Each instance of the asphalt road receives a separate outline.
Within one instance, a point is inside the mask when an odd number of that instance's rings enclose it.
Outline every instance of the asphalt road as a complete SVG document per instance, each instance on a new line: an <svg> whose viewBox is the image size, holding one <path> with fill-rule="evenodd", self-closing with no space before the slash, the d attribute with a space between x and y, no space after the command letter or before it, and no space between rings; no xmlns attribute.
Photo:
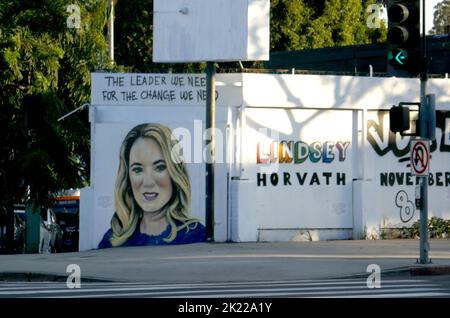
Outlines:
<svg viewBox="0 0 450 318"><path fill-rule="evenodd" d="M304 298L419 298L433 298L450 297L450 275L436 276L414 277L405 274L381 276L378 284L374 284L374 281L363 277L355 278L278 281L267 281L251 282L247 281L223 283L219 282L183 284L177 283L166 284L95 282L82 282L78 285L64 282L0 282L0 298L117 298L179 298L183 299L200 298L228 299L233 298L255 298L259 299L280 297L287 298L297 297Z"/></svg>

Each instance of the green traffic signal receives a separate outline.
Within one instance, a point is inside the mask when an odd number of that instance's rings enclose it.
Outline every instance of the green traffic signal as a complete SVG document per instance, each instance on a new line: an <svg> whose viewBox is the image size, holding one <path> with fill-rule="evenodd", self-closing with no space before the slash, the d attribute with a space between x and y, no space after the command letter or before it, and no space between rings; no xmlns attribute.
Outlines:
<svg viewBox="0 0 450 318"><path fill-rule="evenodd" d="M415 76L418 74L420 65L420 0L388 0L388 32L387 36L388 52L388 74L396 76Z"/></svg>
<svg viewBox="0 0 450 318"><path fill-rule="evenodd" d="M407 65L408 61L408 52L405 50L397 48L396 48L389 51L388 58L389 63L393 66L396 66L401 67Z"/></svg>

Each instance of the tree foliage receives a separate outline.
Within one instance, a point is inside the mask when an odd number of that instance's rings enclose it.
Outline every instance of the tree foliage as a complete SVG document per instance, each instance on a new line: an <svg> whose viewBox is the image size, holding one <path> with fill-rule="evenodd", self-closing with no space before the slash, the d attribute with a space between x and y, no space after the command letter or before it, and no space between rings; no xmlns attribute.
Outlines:
<svg viewBox="0 0 450 318"><path fill-rule="evenodd" d="M6 140L1 147L2 152L0 169L2 186L7 192L16 191L19 183L23 188L13 195L16 201L23 193L24 189L33 184L32 196L60 187L75 186L88 179L89 163L89 126L86 112L74 116L59 125L56 120L59 116L89 101L90 70L105 68L106 54L105 28L106 24L106 0L75 1L71 0L5 0L0 3L0 64L1 68L0 83L1 131ZM271 51L296 50L384 41L385 29L375 30L366 28L367 8L374 0L271 0ZM118 65L124 65L129 71L152 72L184 72L203 70L203 64L152 64L153 0L120 0L116 6L116 59ZM39 148L40 171L30 175L25 171L34 171L25 167L15 167L14 172L9 169L13 163L32 163L27 156L34 156L33 147ZM81 10L81 28L68 28L67 21L68 17L67 6L73 3L78 4ZM32 110L40 125L34 129L23 124L26 113ZM63 174L56 160L67 160L72 163L72 170L67 167ZM55 145L46 150L39 144L38 140L44 140L45 145ZM23 107L24 100L33 100L31 107ZM57 139L65 141L58 144Z"/></svg>
<svg viewBox="0 0 450 318"><path fill-rule="evenodd" d="M431 31L430 29L430 34L446 34L450 33L450 0L444 0L436 5L434 9L435 9L433 21L433 27Z"/></svg>
<svg viewBox="0 0 450 318"><path fill-rule="evenodd" d="M107 61L106 24L107 16L107 0L1 0L0 5L0 132L2 139L0 146L0 212L11 211L11 205L22 200L46 205L51 194L60 189L83 186L89 179L89 156L90 152L88 115L86 111L78 113L59 123L58 118L90 100L90 71L111 67ZM366 28L367 15L366 8L374 0L271 0L271 51L295 50L384 41L385 27L375 30ZM124 66L127 71L152 72L189 72L202 71L205 64L152 64L153 0L119 0L116 6L115 43L116 65ZM67 12L70 4L78 5L80 9L80 26L69 28L68 20L73 12Z"/></svg>
<svg viewBox="0 0 450 318"><path fill-rule="evenodd" d="M272 52L279 51L307 49L382 42L386 39L386 27L383 23L378 29L367 28L367 20L370 13L366 10L376 0L271 0L271 8L270 27L271 41L270 48ZM156 64L152 62L153 0L120 0L116 7L116 18L115 27L116 39L116 63L127 66L131 71L152 72L165 72L169 71L180 72L198 71L203 69L203 65L193 64Z"/></svg>
<svg viewBox="0 0 450 318"><path fill-rule="evenodd" d="M271 50L276 51L297 50L315 48L319 48L372 43L385 41L386 37L386 28L382 23L378 29L372 29L367 26L367 20L370 13L366 9L376 1L358 0L271 0Z"/></svg>
<svg viewBox="0 0 450 318"><path fill-rule="evenodd" d="M92 0L78 1L81 23L79 28L68 28L68 19L71 12L67 12L68 5L78 2L73 0L3 0L0 4L0 132L3 138L0 147L0 205L3 210L10 210L10 204L22 201L46 204L52 193L62 189L83 186L88 179L89 165L89 125L87 112L79 113L61 122L57 122L58 118L90 100L90 71L102 68L106 57L106 43L104 35L104 29L106 22L106 2L102 0Z"/></svg>

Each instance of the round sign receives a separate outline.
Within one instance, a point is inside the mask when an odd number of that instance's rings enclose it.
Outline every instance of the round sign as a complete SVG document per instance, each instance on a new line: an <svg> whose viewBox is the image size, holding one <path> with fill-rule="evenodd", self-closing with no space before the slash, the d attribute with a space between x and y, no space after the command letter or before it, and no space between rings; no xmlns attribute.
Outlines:
<svg viewBox="0 0 450 318"><path fill-rule="evenodd" d="M410 161L411 159L411 166L414 173L418 175L426 174L428 169L429 161L429 153L428 148L425 142L420 140L414 142L412 147L411 156Z"/></svg>

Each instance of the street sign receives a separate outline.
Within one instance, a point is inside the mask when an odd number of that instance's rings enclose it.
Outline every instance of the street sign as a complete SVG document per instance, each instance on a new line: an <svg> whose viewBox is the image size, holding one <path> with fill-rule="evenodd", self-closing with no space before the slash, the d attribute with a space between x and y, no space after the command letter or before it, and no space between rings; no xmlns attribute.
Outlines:
<svg viewBox="0 0 450 318"><path fill-rule="evenodd" d="M429 140L411 140L411 151L410 158L412 174L419 176L427 176L429 172L429 162L430 158L429 149Z"/></svg>

